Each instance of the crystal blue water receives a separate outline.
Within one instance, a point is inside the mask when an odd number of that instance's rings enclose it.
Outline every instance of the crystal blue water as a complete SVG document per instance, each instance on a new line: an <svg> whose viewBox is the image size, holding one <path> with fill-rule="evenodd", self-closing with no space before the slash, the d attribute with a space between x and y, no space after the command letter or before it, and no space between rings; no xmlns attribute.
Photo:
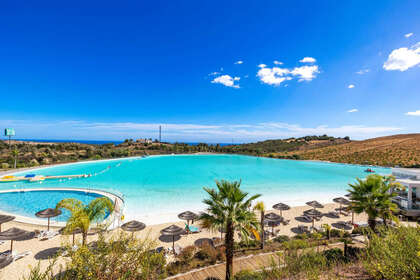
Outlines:
<svg viewBox="0 0 420 280"><path fill-rule="evenodd" d="M339 164L320 162L285 160L235 155L170 155L166 156L153 156L145 158L133 158L70 164L40 169L20 174L32 173L44 175L92 174L93 177L68 180L54 180L42 182L42 187L61 187L94 188L112 191L116 190L124 195L126 204L125 211L126 218L135 218L150 224L177 220L177 213L187 210L198 211L204 208L202 201L206 196L203 187L215 187L214 180L218 179L235 180L242 180L242 186L244 190L252 194L262 194L261 200L265 201L268 206L278 202L283 202L293 205L302 205L307 201L315 199L323 203L331 202L333 197L345 195L349 183L354 182L356 177L364 178L366 166ZM40 187L40 183L18 182L20 183L0 183L0 189L19 187ZM389 168L372 168L379 174L390 174Z"/></svg>
<svg viewBox="0 0 420 280"><path fill-rule="evenodd" d="M94 193L86 193L78 191L66 191L68 190L59 191L51 190L41 191L35 190L37 191L19 192L0 193L0 209L9 213L13 213L17 215L25 216L33 218L37 218L34 213L47 208L55 208L58 202L66 198L74 198L79 200L86 204L98 197L102 196ZM52 220L65 221L70 217L70 213L67 209L62 209L62 215L52 218Z"/></svg>

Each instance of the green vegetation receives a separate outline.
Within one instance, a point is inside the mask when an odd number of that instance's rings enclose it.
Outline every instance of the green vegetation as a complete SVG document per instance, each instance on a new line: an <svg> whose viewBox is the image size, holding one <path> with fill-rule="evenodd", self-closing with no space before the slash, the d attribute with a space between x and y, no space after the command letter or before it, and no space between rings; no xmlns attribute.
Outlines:
<svg viewBox="0 0 420 280"><path fill-rule="evenodd" d="M233 266L234 244L234 234L237 230L241 235L243 239L247 240L250 235L250 230L259 228L255 213L250 211L251 203L261 195L254 195L248 198L247 199L248 193L244 192L240 189L241 182L230 182L222 180L223 181L216 181L217 190L208 188L203 189L208 193L209 197L203 201L207 208L207 212L202 214L199 219L202 227L208 229L216 231L224 226L226 234L225 236L226 270L226 280L229 280L233 278L232 270Z"/></svg>
<svg viewBox="0 0 420 280"><path fill-rule="evenodd" d="M156 244L149 240L137 240L122 234L114 238L107 240L101 232L97 241L89 246L83 246L76 250L72 250L71 246L66 246L57 256L50 260L50 264L45 271L41 271L40 266L34 267L29 276L24 280L72 280L76 279L85 280L107 280L112 279L141 280L157 280L166 278L166 263L165 256L161 253L157 253L153 250ZM59 267L59 271L57 274L57 260L59 255L64 252L68 252L69 260Z"/></svg>
<svg viewBox="0 0 420 280"><path fill-rule="evenodd" d="M59 202L56 207L57 209L64 208L70 211L71 215L66 224L65 232L70 233L77 229L81 229L83 238L82 245L86 245L87 235L90 228L92 222L98 222L102 221L105 217L107 213L112 213L114 206L110 199L106 197L100 197L93 200L87 205L85 205L80 201L76 199L64 199Z"/></svg>
<svg viewBox="0 0 420 280"><path fill-rule="evenodd" d="M375 231L376 222L376 218L382 217L386 225L387 219L395 219L393 214L398 209L396 204L392 203L391 199L397 194L390 189L393 187L399 186L394 181L396 180L392 177L385 177L376 174L367 176L364 180L357 178L357 183L348 185L352 188L349 190L351 202L350 208L356 213L360 213L365 212L368 216L368 222L371 229Z"/></svg>
<svg viewBox="0 0 420 280"><path fill-rule="evenodd" d="M255 204L254 209L255 210L260 212L260 223L261 233L260 235L261 249L264 249L265 236L264 227L264 222L265 210L266 208L264 202L260 201Z"/></svg>

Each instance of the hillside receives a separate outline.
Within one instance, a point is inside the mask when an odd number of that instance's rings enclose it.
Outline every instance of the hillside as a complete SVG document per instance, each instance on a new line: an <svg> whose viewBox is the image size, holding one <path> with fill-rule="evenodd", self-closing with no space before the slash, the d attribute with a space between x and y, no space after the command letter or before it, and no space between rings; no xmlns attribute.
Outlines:
<svg viewBox="0 0 420 280"><path fill-rule="evenodd" d="M367 164L386 166L417 167L420 167L420 134L406 134L402 135L396 135L369 139L362 141L353 141L343 144L309 150L299 150L292 152L301 158L309 160L321 160L344 163Z"/></svg>

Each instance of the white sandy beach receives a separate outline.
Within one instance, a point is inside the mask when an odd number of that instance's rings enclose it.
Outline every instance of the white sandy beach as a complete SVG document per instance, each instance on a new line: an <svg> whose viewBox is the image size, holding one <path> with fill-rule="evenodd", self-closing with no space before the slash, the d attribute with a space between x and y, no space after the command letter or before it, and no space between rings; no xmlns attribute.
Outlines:
<svg viewBox="0 0 420 280"><path fill-rule="evenodd" d="M38 241L38 239L33 239L25 241L18 241L14 242L14 250L21 252L31 250L32 254L9 265L0 271L0 279L20 279L30 271L30 267L34 266L40 261L41 268L45 268L49 263L48 259L57 249L67 242L71 242L71 237L58 235L57 237L47 241ZM290 219L290 224L286 226L280 226L276 228L282 234L291 236L295 234L290 229L304 223L298 221L294 218L301 215L303 211L312 208L308 206L293 207L287 211L283 211L283 215L286 219ZM146 229L134 235L138 238L149 238L156 241L158 246L171 247L171 243L164 242L159 240L160 230L172 224L173 223L165 223L163 224L147 226ZM200 233L181 236L183 237L175 243L183 247L194 244L194 241L200 238L220 237L220 232L213 232L203 231ZM31 231L36 229L41 230L46 228L44 226L32 225L16 222L10 222L2 225L2 231L12 227L16 227ZM345 221L351 220L351 216L347 217L343 216L339 219L335 219L324 217L314 225L320 225L326 223L330 224L340 220ZM338 204L331 203L326 205L321 211L325 213L338 207ZM0 252L7 251L10 247L10 241L6 241L4 244L0 245ZM360 221L366 221L366 215L355 215L355 222ZM88 240L90 242L96 239L98 235L89 235ZM184 227L184 221L177 221L173 222L179 226ZM112 235L115 234L121 229L115 229L108 234ZM64 263L67 258L61 257L59 263ZM80 242L81 237L78 234L75 239Z"/></svg>

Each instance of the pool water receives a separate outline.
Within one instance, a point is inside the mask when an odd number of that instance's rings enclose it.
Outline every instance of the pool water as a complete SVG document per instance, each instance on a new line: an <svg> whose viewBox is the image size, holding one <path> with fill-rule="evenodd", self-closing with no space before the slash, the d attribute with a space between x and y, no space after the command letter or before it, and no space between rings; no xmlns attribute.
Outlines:
<svg viewBox="0 0 420 280"><path fill-rule="evenodd" d="M36 212L48 208L55 208L58 202L66 198L74 198L79 200L85 204L87 204L94 199L98 197L102 197L101 195L94 193L87 193L79 191L55 190L35 190L37 191L15 192L0 193L0 209L9 213L39 219L35 215ZM70 216L70 212L66 209L62 209L62 215L50 219L52 220L61 221L66 221Z"/></svg>
<svg viewBox="0 0 420 280"><path fill-rule="evenodd" d="M306 161L297 161L235 155L168 155L166 156L153 156L145 158L132 158L69 164L35 170L30 172L39 175L56 175L93 174L88 178L53 180L34 183L27 182L1 183L0 189L41 187L67 187L100 189L110 191L116 191L124 195L125 203L124 213L127 219L136 219L149 224L154 224L177 220L177 214L185 210L198 211L205 209L202 200L207 196L202 187L215 187L214 181L222 179L231 180L242 180L242 188L251 194L262 194L261 198L269 207L278 202L284 202L293 205L302 205L307 201L316 199L322 203L330 202L333 197L345 195L349 183L354 182L356 177L362 178L366 176L365 166ZM389 174L391 169L383 168L372 168L379 174ZM40 197L40 201L50 198L46 197ZM0 210L4 207L0 203Z"/></svg>

